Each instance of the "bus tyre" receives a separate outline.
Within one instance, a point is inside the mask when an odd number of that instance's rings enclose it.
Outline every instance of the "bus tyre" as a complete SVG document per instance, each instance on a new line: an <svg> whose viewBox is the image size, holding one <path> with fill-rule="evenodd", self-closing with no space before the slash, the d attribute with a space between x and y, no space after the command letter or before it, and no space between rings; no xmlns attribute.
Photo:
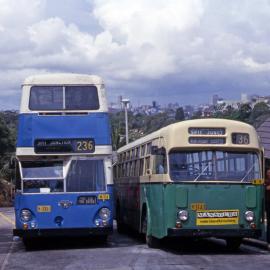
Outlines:
<svg viewBox="0 0 270 270"><path fill-rule="evenodd" d="M117 207L116 214L117 230L118 233L121 234L125 233L125 226L123 222L121 221L120 214L120 206L118 205Z"/></svg>
<svg viewBox="0 0 270 270"><path fill-rule="evenodd" d="M146 244L147 244L149 248L153 248L155 249L160 247L160 240L158 238L151 236L153 235L147 235L146 233Z"/></svg>
<svg viewBox="0 0 270 270"><path fill-rule="evenodd" d="M106 244L107 243L108 235L99 235L97 238L98 242L101 244Z"/></svg>
<svg viewBox="0 0 270 270"><path fill-rule="evenodd" d="M34 248L35 244L35 239L31 238L28 238L24 237L23 236L22 241L24 245L26 250L30 250Z"/></svg>
<svg viewBox="0 0 270 270"><path fill-rule="evenodd" d="M160 240L159 239L147 234L147 228L148 224L147 219L147 213L144 213L142 227L142 233L146 234L145 235L145 241L149 248L159 248L160 244Z"/></svg>
<svg viewBox="0 0 270 270"><path fill-rule="evenodd" d="M242 238L227 238L226 240L226 244L228 249L233 251L238 250L242 242Z"/></svg>

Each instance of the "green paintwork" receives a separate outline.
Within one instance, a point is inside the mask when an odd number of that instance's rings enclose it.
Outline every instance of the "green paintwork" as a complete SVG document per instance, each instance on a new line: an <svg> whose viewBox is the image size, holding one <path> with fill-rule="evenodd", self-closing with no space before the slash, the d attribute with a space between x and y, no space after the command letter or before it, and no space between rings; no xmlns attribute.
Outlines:
<svg viewBox="0 0 270 270"><path fill-rule="evenodd" d="M256 193L257 191L255 186L249 186L251 187L247 187L246 192L246 206L250 208L255 208L256 206Z"/></svg>
<svg viewBox="0 0 270 270"><path fill-rule="evenodd" d="M158 238L162 238L167 236L167 228L175 228L175 223L177 219L177 212L181 209L186 209L189 213L189 219L185 222L182 223L184 227L180 230L189 229L222 229L226 230L235 229L250 229L249 224L245 219L244 216L245 211L250 210L254 211L256 219L255 223L258 229L261 228L262 207L263 197L264 194L262 185L240 184L226 184L218 183L214 184L194 183L181 183L183 184L173 183L168 184L160 183L153 183L149 184L141 184L141 206L146 203L148 210L148 233ZM206 203L206 210L239 210L239 224L235 225L226 225L198 226L196 224L196 211L191 210L191 203Z"/></svg>
<svg viewBox="0 0 270 270"><path fill-rule="evenodd" d="M188 189L186 187L178 186L176 188L176 194L175 198L176 206L182 208L186 208L188 204Z"/></svg>

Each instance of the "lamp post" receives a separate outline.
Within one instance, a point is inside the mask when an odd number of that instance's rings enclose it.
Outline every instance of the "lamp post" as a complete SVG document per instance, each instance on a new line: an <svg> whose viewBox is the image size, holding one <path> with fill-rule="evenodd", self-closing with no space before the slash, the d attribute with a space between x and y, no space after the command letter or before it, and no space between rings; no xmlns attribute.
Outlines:
<svg viewBox="0 0 270 270"><path fill-rule="evenodd" d="M128 99L122 99L121 103L122 102L123 103L125 111L125 122L126 138L126 144L130 143L129 142L128 129L128 114L127 109L128 105L130 102L130 100Z"/></svg>

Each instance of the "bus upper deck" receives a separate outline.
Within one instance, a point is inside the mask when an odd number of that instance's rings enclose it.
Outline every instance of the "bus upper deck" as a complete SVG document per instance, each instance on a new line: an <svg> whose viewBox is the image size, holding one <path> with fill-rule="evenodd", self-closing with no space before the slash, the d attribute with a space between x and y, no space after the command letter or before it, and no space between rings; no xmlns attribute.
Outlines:
<svg viewBox="0 0 270 270"><path fill-rule="evenodd" d="M97 76L70 74L49 74L34 76L27 78L22 87L22 96L19 120L17 147L17 155L23 155L42 154L42 145L51 145L52 147L62 139L62 144L70 144L69 149L73 154L87 152L92 142L88 140L84 140L84 145L78 145L78 149L74 152L74 147L77 143L76 139L95 138L96 152L105 150L104 146L111 145L109 118L104 84L101 78ZM69 151L67 146L64 152ZM46 154L51 154L47 150ZM68 142L64 139L69 138Z"/></svg>

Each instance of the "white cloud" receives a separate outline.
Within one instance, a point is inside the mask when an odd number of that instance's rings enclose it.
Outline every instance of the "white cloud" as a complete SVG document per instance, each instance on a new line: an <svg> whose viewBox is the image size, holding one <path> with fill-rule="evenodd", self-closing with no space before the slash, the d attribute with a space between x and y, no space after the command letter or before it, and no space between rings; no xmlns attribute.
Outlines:
<svg viewBox="0 0 270 270"><path fill-rule="evenodd" d="M266 0L251 1L247 0L236 1L214 0L139 0L135 1L119 0L62 0L58 2L50 0L0 0L0 73L3 77L6 72L11 80L4 80L0 89L0 96L7 95L2 92L4 88L14 92L14 84L19 85L23 76L32 73L63 71L93 73L103 76L118 95L121 88L129 90L129 96L138 96L139 87L150 99L157 91L155 85L166 79L166 96L181 94L188 88L190 94L198 95L197 88L210 93L215 88L223 89L227 82L231 82L230 87L238 87L240 89L253 86L246 91L265 91L267 83L259 83L259 80L268 80L265 74L269 72L270 60L270 26L268 22L270 14L270 3ZM251 73L258 75L256 79L249 83Z"/></svg>

